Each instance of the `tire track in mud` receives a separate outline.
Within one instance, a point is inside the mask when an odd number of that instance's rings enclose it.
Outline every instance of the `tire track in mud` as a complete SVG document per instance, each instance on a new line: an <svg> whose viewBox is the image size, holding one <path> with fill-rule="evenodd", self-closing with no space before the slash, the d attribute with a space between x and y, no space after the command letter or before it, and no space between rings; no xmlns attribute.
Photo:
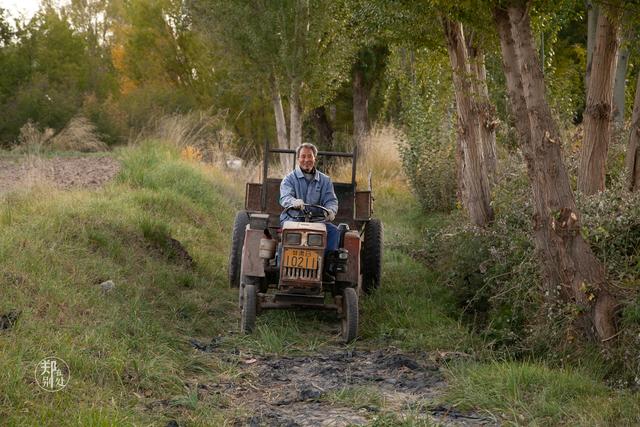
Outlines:
<svg viewBox="0 0 640 427"><path fill-rule="evenodd" d="M250 416L235 420L235 426L340 426L367 425L377 418L393 414L398 421L406 419L430 425L459 426L485 426L498 424L495 420L473 412L463 413L452 407L434 403L446 385L441 368L429 355L410 355L393 348L374 350L334 350L305 356L261 357L241 358L224 350L201 347L200 350L209 351L232 363L237 363L242 374L232 381L203 385L207 393L222 395L229 399L234 407L243 408Z"/></svg>

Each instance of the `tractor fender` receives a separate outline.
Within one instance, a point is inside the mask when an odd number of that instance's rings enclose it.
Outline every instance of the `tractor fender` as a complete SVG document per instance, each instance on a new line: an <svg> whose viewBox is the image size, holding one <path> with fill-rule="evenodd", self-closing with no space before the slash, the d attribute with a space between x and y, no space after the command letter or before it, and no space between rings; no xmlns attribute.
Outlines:
<svg viewBox="0 0 640 427"><path fill-rule="evenodd" d="M260 256L260 242L263 237L264 239L264 230L257 230L247 227L245 233L245 237L242 255L242 268L241 272L242 276L265 277L264 264L264 260Z"/></svg>
<svg viewBox="0 0 640 427"><path fill-rule="evenodd" d="M348 250L349 254L347 265L347 271L344 273L337 273L336 280L357 284L360 276L360 258L361 240L358 231L347 231L344 236L344 243L343 247Z"/></svg>

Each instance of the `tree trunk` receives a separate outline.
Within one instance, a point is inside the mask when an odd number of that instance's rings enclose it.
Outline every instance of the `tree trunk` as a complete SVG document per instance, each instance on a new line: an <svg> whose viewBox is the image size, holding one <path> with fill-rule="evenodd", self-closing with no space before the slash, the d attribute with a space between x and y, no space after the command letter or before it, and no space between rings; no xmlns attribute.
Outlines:
<svg viewBox="0 0 640 427"><path fill-rule="evenodd" d="M640 186L640 75L639 73L636 87L629 141L626 157L626 167L628 175L628 187L630 191L636 191Z"/></svg>
<svg viewBox="0 0 640 427"><path fill-rule="evenodd" d="M533 220L536 246L542 258L547 288L551 298L557 296L561 301L578 305L581 314L576 320L589 336L593 333L591 326L595 327L595 335L604 342L615 336L614 316L616 304L608 289L603 267L580 234L580 217L576 207L567 172L562 160L560 136L545 96L545 85L541 67L532 36L528 12L525 4L509 6L508 13L510 32L505 31L507 14L497 9L494 14L499 30L506 74L511 81L509 89L513 109L518 115L515 121L528 123L529 132L520 123L517 128L529 145L524 151L532 183L535 212ZM528 120L524 119L522 102L524 98ZM518 92L522 86L522 97Z"/></svg>
<svg viewBox="0 0 640 427"><path fill-rule="evenodd" d="M578 189L589 196L605 189L606 164L608 147L611 136L613 85L617 51L618 47L618 26L617 19L611 13L599 13L595 46L592 61L592 67L587 94L587 101L585 110L584 133L584 140L580 155L580 164L578 172Z"/></svg>
<svg viewBox="0 0 640 427"><path fill-rule="evenodd" d="M289 149L289 142L287 134L287 130L286 121L283 108L282 101L278 86L275 77L271 77L272 95L272 102L274 111L276 127L276 134L279 148L285 149ZM281 155L280 159L284 169L289 170L293 169L293 164L291 155ZM267 153L264 154L266 157Z"/></svg>
<svg viewBox="0 0 640 427"><path fill-rule="evenodd" d="M548 223L549 216L548 212L545 213L544 195L541 188L541 182L537 178L536 159L534 155L530 124L519 67L508 14L506 10L494 9L494 17L501 45L503 64L511 110L519 140L521 150L525 159L529 179L532 189L534 216L536 226L534 230L534 241L540 262L545 285L545 294L548 298L552 298L558 285L562 282L559 272L554 262L554 258L557 251L552 250L551 244L552 238L549 233L551 229Z"/></svg>
<svg viewBox="0 0 640 427"><path fill-rule="evenodd" d="M497 165L496 144L496 136L495 129L497 125L496 109L490 100L486 78L485 56L483 52L470 42L469 51L471 69L473 76L474 91L476 96L476 106L479 116L480 132L482 143L482 151L484 163L490 183L495 183Z"/></svg>
<svg viewBox="0 0 640 427"><path fill-rule="evenodd" d="M301 84L298 80L294 80L291 85L291 92L289 101L290 107L290 147L295 149L297 147L302 143L302 109L300 95Z"/></svg>
<svg viewBox="0 0 640 427"><path fill-rule="evenodd" d="M365 154L365 148L363 144L368 136L370 130L369 125L368 100L369 95L365 82L364 72L359 68L355 66L353 74L353 114L354 140L358 148L359 154Z"/></svg>
<svg viewBox="0 0 640 427"><path fill-rule="evenodd" d="M321 106L316 108L312 111L311 115L317 134L317 143L319 148L332 151L333 145L333 133L334 131L328 118L326 111L325 106Z"/></svg>
<svg viewBox="0 0 640 427"><path fill-rule="evenodd" d="M462 168L461 174L463 182L458 188L462 188L462 200L472 223L479 226L485 226L493 220L493 213L490 203L490 188L486 169L483 165L482 154L482 141L480 133L480 123L473 100L473 86L469 78L470 70L467 48L461 23L452 21L443 16L442 20L452 68L458 118L458 152L461 157L459 164Z"/></svg>
<svg viewBox="0 0 640 427"><path fill-rule="evenodd" d="M613 114L615 127L619 129L624 126L625 100L626 75L629 59L629 51L628 46L619 50L618 54L615 78L613 96Z"/></svg>
<svg viewBox="0 0 640 427"><path fill-rule="evenodd" d="M594 0L587 0L587 6L588 18L587 23L588 27L587 40L587 59L585 77L585 99L588 94L588 89L592 66L592 62L595 45L597 24L599 13L599 6Z"/></svg>

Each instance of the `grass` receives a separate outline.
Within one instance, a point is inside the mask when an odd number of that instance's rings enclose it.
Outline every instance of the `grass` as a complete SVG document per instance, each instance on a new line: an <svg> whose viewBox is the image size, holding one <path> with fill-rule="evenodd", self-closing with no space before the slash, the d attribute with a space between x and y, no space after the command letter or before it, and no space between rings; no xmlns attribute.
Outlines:
<svg viewBox="0 0 640 427"><path fill-rule="evenodd" d="M227 289L226 265L233 215L240 206L243 188L234 176L181 158L178 146L150 141L114 152L124 165L117 181L100 190L61 192L42 185L4 196L0 209L0 315L17 309L22 313L13 329L0 331L0 417L3 425L60 425L79 426L162 425L173 419L188 425L225 425L244 413L225 395L199 394L197 384L232 382L246 375L238 360L255 355L283 355L304 354L344 347L339 341L339 324L334 314L303 311L265 312L258 318L256 334L238 336L236 290ZM382 286L375 294L362 300L359 341L352 345L358 348L398 347L409 351L465 352L475 356L445 367L450 386L442 401L462 409L492 414L507 424L548 425L631 425L639 423L640 404L637 395L604 387L602 380L588 370L553 369L540 362L496 361L483 347L483 342L458 322L449 291L439 283L439 275L421 262L420 251L426 230L440 227L457 216L424 215L401 177L390 175L375 188L376 214L385 223L385 251ZM371 418L372 426L427 425L422 413L399 415L384 409L385 401L375 388L343 388L324 397L328 403L349 407L376 406L383 410ZM63 393L46 393L33 382L34 364L50 354L62 358L71 366L72 381ZM192 337L207 343L213 337L220 337L222 350L238 357L225 359L194 351L188 342ZM179 240L195 261L191 268L175 260L163 247L169 237ZM105 280L114 280L115 289L105 294L98 285Z"/></svg>
<svg viewBox="0 0 640 427"><path fill-rule="evenodd" d="M640 398L632 393L612 390L607 387L599 380L583 372L567 369L549 368L542 362L511 362L492 361L487 363L475 364L460 364L449 369L451 384L444 398L448 401L453 402L461 409L480 409L504 421L508 425L551 425L567 424L584 426L591 425L637 425L640 421Z"/></svg>
<svg viewBox="0 0 640 427"><path fill-rule="evenodd" d="M234 193L233 183L222 174L181 161L174 149L161 145L147 144L120 152L124 166L118 182L100 191L57 192L49 188L37 188L31 192L7 194L0 208L0 277L2 292L0 314L16 308L22 313L14 328L0 333L0 417L7 425L133 425L165 422L187 411L199 411L194 389L185 388L185 378L214 381L221 369L209 359L195 360L188 343L188 337L204 337L220 334L235 327L235 305L226 288L226 253L231 224L237 201L227 196ZM49 354L65 359L71 368L73 380L65 392L51 394L39 389L33 380L34 365ZM156 241L168 235L179 240L195 260L192 270L175 263L160 251L153 251ZM117 287L110 293L103 293L97 284L112 279ZM169 402L147 410L144 405L154 402Z"/></svg>

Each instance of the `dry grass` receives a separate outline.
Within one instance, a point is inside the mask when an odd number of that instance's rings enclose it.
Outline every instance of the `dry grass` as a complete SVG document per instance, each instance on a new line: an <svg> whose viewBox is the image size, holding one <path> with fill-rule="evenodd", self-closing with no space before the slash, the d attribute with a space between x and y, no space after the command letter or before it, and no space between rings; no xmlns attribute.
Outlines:
<svg viewBox="0 0 640 427"><path fill-rule="evenodd" d="M108 147L100 138L95 126L87 119L81 116L76 116L70 120L66 126L57 135L52 128L47 128L40 130L36 122L28 121L20 130L20 134L18 138L18 143L14 149L17 152L33 154L39 154L45 151L55 150L60 151L97 152L108 151Z"/></svg>
<svg viewBox="0 0 640 427"><path fill-rule="evenodd" d="M91 152L97 152L108 151L108 147L100 138L94 124L86 118L81 116L76 116L71 119L65 127L56 135L50 140L50 147L55 150L66 151Z"/></svg>
<svg viewBox="0 0 640 427"><path fill-rule="evenodd" d="M362 189L369 187L369 175L375 183L385 183L393 185L405 184L405 180L403 174L402 163L398 149L398 146L403 137L401 131L391 126L385 126L381 127L374 127L370 133L369 137L364 141L364 153L359 154L356 179L358 187ZM351 162L342 162L329 171L334 181L339 181L346 182L351 180Z"/></svg>
<svg viewBox="0 0 640 427"><path fill-rule="evenodd" d="M15 151L34 154L42 151L56 132L52 128L46 128L43 132L38 128L37 124L29 120L26 124L21 127L18 139L18 143L14 149Z"/></svg>
<svg viewBox="0 0 640 427"><path fill-rule="evenodd" d="M215 113L208 111L198 111L185 114L175 114L162 116L152 121L148 130L138 136L137 140L154 139L168 142L176 145L182 150L186 150L184 155L196 155L200 160L225 166L228 155L228 148L235 139L235 135L226 127L226 111Z"/></svg>

